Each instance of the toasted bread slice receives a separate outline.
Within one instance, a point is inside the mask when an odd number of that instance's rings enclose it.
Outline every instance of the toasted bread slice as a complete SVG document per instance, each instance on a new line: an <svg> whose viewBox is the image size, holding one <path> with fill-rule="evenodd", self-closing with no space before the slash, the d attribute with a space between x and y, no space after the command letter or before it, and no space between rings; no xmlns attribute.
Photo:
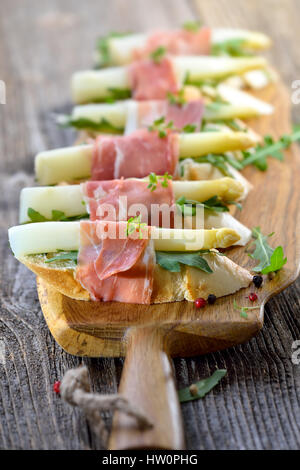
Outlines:
<svg viewBox="0 0 300 470"><path fill-rule="evenodd" d="M185 300L192 301L200 297L207 298L209 294L213 294L217 297L224 296L235 292L242 288L249 286L252 280L251 274L243 268L237 265L225 256L221 256L217 251L213 251L208 254L203 255L213 270L213 273L208 274L195 268L187 266L182 266L180 273L174 273L164 269L157 265L155 266L154 277L154 283L151 303L161 303L179 301ZM75 269L76 265L70 262L64 263L59 262L46 264L46 259L45 255L32 255L19 258L20 261L32 271L60 292L68 297L79 300L90 300L90 295L75 278Z"/></svg>

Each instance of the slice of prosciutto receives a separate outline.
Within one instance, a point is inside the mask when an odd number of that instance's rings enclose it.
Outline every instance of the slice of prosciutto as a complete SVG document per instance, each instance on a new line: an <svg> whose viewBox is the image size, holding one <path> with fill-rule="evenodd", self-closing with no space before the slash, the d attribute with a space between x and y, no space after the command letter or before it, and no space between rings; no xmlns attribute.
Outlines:
<svg viewBox="0 0 300 470"><path fill-rule="evenodd" d="M176 75L172 62L169 58L165 57L158 64L149 59L136 61L129 66L129 81L133 99L139 100L164 99L167 97L168 92L175 93L179 91L178 81Z"/></svg>
<svg viewBox="0 0 300 470"><path fill-rule="evenodd" d="M80 245L78 257L78 264L76 270L76 278L90 294L92 300L105 301L113 301L142 304L150 304L153 285L155 258L153 243L149 238L149 227L146 228L146 236L141 237L135 232L126 236L127 223L123 222L83 221L80 224Z"/></svg>
<svg viewBox="0 0 300 470"><path fill-rule="evenodd" d="M160 138L157 132L150 132L144 128L126 136L99 136L95 141L92 162L91 180L108 180L133 177L140 178L147 176L152 172L158 175L164 175L167 171L170 175L175 176L176 172L179 154L179 146L178 135L169 133L165 137Z"/></svg>
<svg viewBox="0 0 300 470"><path fill-rule="evenodd" d="M137 129L146 128L153 124L154 121L164 116L166 124L172 120L173 126L178 133L181 130L188 124L195 125L195 131L200 131L202 119L204 111L204 102L201 100L194 100L181 105L171 104L166 100L151 100L147 101L133 102L128 103L127 112L127 122L125 132L126 136Z"/></svg>
<svg viewBox="0 0 300 470"><path fill-rule="evenodd" d="M173 214L175 201L172 181L168 181L167 186L163 186L159 180L156 189L152 191L148 186L149 182L147 180L127 179L119 179L108 181L89 181L81 185L84 194L91 220L127 221L131 217L135 217L140 215L140 221L149 225L154 225L169 228L173 228L174 218Z"/></svg>
<svg viewBox="0 0 300 470"><path fill-rule="evenodd" d="M137 49L134 52L134 59L139 59L148 57L150 53L154 51L159 47L164 47L169 54L176 55L208 55L211 51L211 30L207 27L203 27L197 31L189 31L184 29L175 31L158 31L148 36L146 44L143 48Z"/></svg>

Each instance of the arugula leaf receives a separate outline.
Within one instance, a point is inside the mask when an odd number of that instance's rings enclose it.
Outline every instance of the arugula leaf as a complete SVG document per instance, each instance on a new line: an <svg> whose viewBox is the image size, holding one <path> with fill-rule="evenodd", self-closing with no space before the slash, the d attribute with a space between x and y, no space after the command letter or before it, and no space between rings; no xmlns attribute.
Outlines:
<svg viewBox="0 0 300 470"><path fill-rule="evenodd" d="M249 56L253 55L246 51L243 47L245 43L244 39L237 38L233 38L233 39L224 40L224 41L212 45L212 55L221 56L232 56L236 57L243 56Z"/></svg>
<svg viewBox="0 0 300 470"><path fill-rule="evenodd" d="M57 210L52 210L51 218L49 219L45 217L37 211L32 208L28 208L27 214L30 221L26 222L25 223L25 224L30 223L45 222L50 221L73 221L82 219L89 218L89 214L87 213L79 214L81 215L67 217L64 212Z"/></svg>
<svg viewBox="0 0 300 470"><path fill-rule="evenodd" d="M256 248L253 253L248 255L252 258L260 261L258 265L252 270L256 272L261 272L264 268L270 264L270 258L273 253L273 249L268 245L267 240L272 234L266 236L261 233L260 227L255 227L252 231L252 237L256 240L252 243L254 243Z"/></svg>
<svg viewBox="0 0 300 470"><path fill-rule="evenodd" d="M110 65L111 61L111 58L109 48L109 41L111 38L118 37L123 37L131 34L130 32L124 33L116 32L112 32L107 35L103 37L97 39L97 43L96 45L98 53L98 61L96 64L97 67L102 67Z"/></svg>
<svg viewBox="0 0 300 470"><path fill-rule="evenodd" d="M54 256L45 260L45 263L49 263L64 260L70 260L75 262L76 265L77 263L78 251L76 250L72 251L66 251L56 252L58 253Z"/></svg>
<svg viewBox="0 0 300 470"><path fill-rule="evenodd" d="M209 163L213 166L219 169L221 173L225 176L232 176L226 164L226 157L223 155L219 155L209 154L207 155L195 158L194 161L200 163Z"/></svg>
<svg viewBox="0 0 300 470"><path fill-rule="evenodd" d="M255 240L254 241L255 249L253 253L248 255L253 259L260 261L258 265L252 269L255 272L260 272L264 274L277 271L282 268L287 261L287 258L284 258L283 250L281 246L278 246L275 250L269 245L267 240L274 234L272 233L266 236L261 233L260 227L255 227L252 231L252 235Z"/></svg>
<svg viewBox="0 0 300 470"><path fill-rule="evenodd" d="M130 98L132 93L130 89L124 88L109 87L108 90L110 93L110 94L109 98L106 99L107 102L112 102L112 100L124 100Z"/></svg>
<svg viewBox="0 0 300 470"><path fill-rule="evenodd" d="M273 253L270 258L270 265L266 267L262 270L262 274L267 274L271 272L275 272L281 269L287 261L287 260L286 256L284 259L284 254L282 246L278 246L273 252Z"/></svg>
<svg viewBox="0 0 300 470"><path fill-rule="evenodd" d="M260 306L250 307L242 306L238 306L235 300L234 301L234 309L239 311L241 317L247 319L248 317L247 311L250 310L254 310L260 308Z"/></svg>
<svg viewBox="0 0 300 470"><path fill-rule="evenodd" d="M150 57L153 61L154 63L159 64L165 56L167 52L167 50L164 46L160 46L152 52L150 53Z"/></svg>
<svg viewBox="0 0 300 470"><path fill-rule="evenodd" d="M119 128L110 123L106 118L103 118L98 121L94 121L84 117L72 118L72 116L62 115L57 120L58 124L63 127L73 127L77 129L86 129L98 132L108 133L115 134L122 134L124 129L123 128Z"/></svg>
<svg viewBox="0 0 300 470"><path fill-rule="evenodd" d="M176 202L177 206L184 216L196 216L196 206L202 206L206 210L217 212L228 212L229 210L227 206L220 200L218 196L214 196L206 201L202 202L202 203L198 201L186 199L185 196L181 196Z"/></svg>
<svg viewBox="0 0 300 470"><path fill-rule="evenodd" d="M196 21L189 21L185 22L182 26L182 29L193 32L197 32L202 26L202 22L198 20Z"/></svg>
<svg viewBox="0 0 300 470"><path fill-rule="evenodd" d="M250 164L254 164L257 168L264 172L267 168L267 162L266 158L269 156L277 159L281 161L284 157L282 151L290 146L294 142L300 140L300 129L296 128L296 130L289 135L283 135L276 143L271 136L264 136L264 146L259 145L255 148L253 152L245 151L243 152L244 160L240 163L243 168Z"/></svg>
<svg viewBox="0 0 300 470"><path fill-rule="evenodd" d="M36 211L32 208L28 208L27 214L30 219L30 222L44 222L49 220L46 218L41 214L37 211Z"/></svg>
<svg viewBox="0 0 300 470"><path fill-rule="evenodd" d="M234 205L238 208L237 209L241 211L242 209L242 204L238 202L234 201L227 201L227 204L230 205Z"/></svg>
<svg viewBox="0 0 300 470"><path fill-rule="evenodd" d="M202 398L216 386L220 381L227 373L227 370L223 369L217 369L211 376L205 379L200 380L194 384L197 389L195 394L191 394L191 387L187 387L182 389L178 392L179 397L179 401L182 403L187 402L201 398Z"/></svg>
<svg viewBox="0 0 300 470"><path fill-rule="evenodd" d="M194 267L207 273L211 273L213 272L205 259L200 256L207 251L200 250L195 252L168 252L156 251L156 262L163 268L171 272L180 272L180 264Z"/></svg>
<svg viewBox="0 0 300 470"><path fill-rule="evenodd" d="M194 133L196 130L196 126L197 128L196 124L186 124L182 129L183 132L186 133Z"/></svg>
<svg viewBox="0 0 300 470"><path fill-rule="evenodd" d="M227 206L227 205L224 204L218 196L213 196L213 197L203 202L204 209L209 210L216 212L228 212L229 210Z"/></svg>

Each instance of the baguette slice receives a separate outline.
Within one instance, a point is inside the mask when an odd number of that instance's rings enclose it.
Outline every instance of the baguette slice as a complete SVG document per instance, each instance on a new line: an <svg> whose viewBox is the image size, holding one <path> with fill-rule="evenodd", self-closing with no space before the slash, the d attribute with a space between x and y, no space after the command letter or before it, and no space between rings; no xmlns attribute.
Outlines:
<svg viewBox="0 0 300 470"><path fill-rule="evenodd" d="M154 273L154 283L151 303L160 303L180 301L184 300L193 301L198 297L207 298L209 294L213 294L217 297L220 297L231 294L245 287L249 286L252 280L251 274L243 268L237 265L227 257L221 256L216 252L212 252L203 256L212 268L213 273L208 274L194 268L186 266L181 266L181 272L177 273L173 273L162 268L157 264ZM63 294L71 298L78 300L90 300L89 294L74 277L75 271L73 267L67 265L62 267L54 266L45 263L44 255L36 255L18 258L24 265L49 284Z"/></svg>

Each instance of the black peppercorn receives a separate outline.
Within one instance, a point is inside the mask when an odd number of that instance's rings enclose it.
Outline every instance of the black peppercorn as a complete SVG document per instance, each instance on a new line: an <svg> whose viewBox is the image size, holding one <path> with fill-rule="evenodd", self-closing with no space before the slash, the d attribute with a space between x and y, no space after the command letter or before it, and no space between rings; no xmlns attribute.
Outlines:
<svg viewBox="0 0 300 470"><path fill-rule="evenodd" d="M254 275L256 276L253 276L253 282L256 288L257 286L257 288L261 287L263 280L262 276L258 275Z"/></svg>
<svg viewBox="0 0 300 470"><path fill-rule="evenodd" d="M214 294L210 294L207 299L207 302L210 304L214 304L216 300L216 296Z"/></svg>

